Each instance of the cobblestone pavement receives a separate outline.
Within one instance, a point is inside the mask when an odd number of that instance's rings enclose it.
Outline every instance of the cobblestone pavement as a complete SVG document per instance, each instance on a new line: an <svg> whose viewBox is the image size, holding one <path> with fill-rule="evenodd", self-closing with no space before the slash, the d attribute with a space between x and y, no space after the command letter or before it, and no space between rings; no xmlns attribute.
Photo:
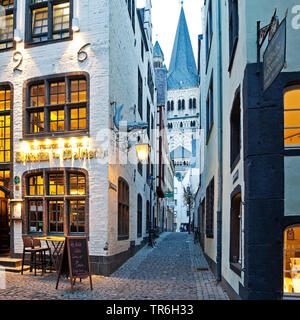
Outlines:
<svg viewBox="0 0 300 320"><path fill-rule="evenodd" d="M23 275L5 272L5 289L0 289L0 300L227 300L228 298L221 286L216 281L211 271L207 269L208 265L198 244L194 244L192 234L182 233L163 233L154 248L146 246L113 274L109 277L93 276L93 291L89 291L89 279L83 279L82 283L76 282L75 291L72 295L69 280L62 279L59 284L58 290L55 290L56 280L55 274L48 273L42 277L39 273L36 277L28 271Z"/></svg>

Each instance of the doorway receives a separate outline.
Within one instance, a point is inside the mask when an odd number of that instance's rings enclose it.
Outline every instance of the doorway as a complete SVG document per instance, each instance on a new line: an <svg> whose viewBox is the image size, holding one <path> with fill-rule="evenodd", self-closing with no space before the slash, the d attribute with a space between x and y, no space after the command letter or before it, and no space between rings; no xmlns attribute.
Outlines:
<svg viewBox="0 0 300 320"><path fill-rule="evenodd" d="M205 250L205 199L204 199L201 204L200 207L200 211L201 211L200 215L201 217L200 224L201 228L200 235L200 244L203 250Z"/></svg>
<svg viewBox="0 0 300 320"><path fill-rule="evenodd" d="M5 255L9 254L10 250L10 220L8 208L8 199L4 198L0 198L0 255Z"/></svg>

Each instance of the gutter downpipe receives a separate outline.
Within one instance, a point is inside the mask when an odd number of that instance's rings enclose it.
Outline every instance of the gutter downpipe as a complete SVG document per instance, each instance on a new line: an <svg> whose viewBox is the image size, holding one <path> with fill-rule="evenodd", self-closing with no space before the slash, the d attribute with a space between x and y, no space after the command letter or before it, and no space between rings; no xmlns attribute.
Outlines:
<svg viewBox="0 0 300 320"><path fill-rule="evenodd" d="M217 221L217 277L217 281L222 281L222 212L223 190L223 128L223 88L222 65L222 42L221 9L221 0L218 0L218 12L217 16L218 34L218 71L219 75L218 92L218 102L219 107L218 114L218 198Z"/></svg>

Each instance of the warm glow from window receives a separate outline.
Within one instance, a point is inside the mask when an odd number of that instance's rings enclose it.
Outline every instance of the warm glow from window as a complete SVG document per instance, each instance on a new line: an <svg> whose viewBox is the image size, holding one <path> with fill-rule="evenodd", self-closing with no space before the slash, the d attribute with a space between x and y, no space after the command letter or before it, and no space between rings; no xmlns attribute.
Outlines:
<svg viewBox="0 0 300 320"><path fill-rule="evenodd" d="M284 236L284 293L291 294L300 293L300 226L294 226L286 229Z"/></svg>
<svg viewBox="0 0 300 320"><path fill-rule="evenodd" d="M294 88L286 92L284 96L284 136L285 146L288 147L296 146L300 146L300 87L294 87Z"/></svg>

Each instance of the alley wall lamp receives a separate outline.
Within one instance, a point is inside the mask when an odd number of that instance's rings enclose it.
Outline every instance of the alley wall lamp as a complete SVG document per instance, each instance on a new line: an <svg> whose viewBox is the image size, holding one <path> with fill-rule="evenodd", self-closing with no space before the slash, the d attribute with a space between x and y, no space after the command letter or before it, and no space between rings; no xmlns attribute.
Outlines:
<svg viewBox="0 0 300 320"><path fill-rule="evenodd" d="M136 147L137 157L139 161L147 161L148 159L150 147L149 144L136 144Z"/></svg>
<svg viewBox="0 0 300 320"><path fill-rule="evenodd" d="M77 18L73 18L72 21L72 30L75 32L79 32L80 30L79 23L79 19Z"/></svg>

